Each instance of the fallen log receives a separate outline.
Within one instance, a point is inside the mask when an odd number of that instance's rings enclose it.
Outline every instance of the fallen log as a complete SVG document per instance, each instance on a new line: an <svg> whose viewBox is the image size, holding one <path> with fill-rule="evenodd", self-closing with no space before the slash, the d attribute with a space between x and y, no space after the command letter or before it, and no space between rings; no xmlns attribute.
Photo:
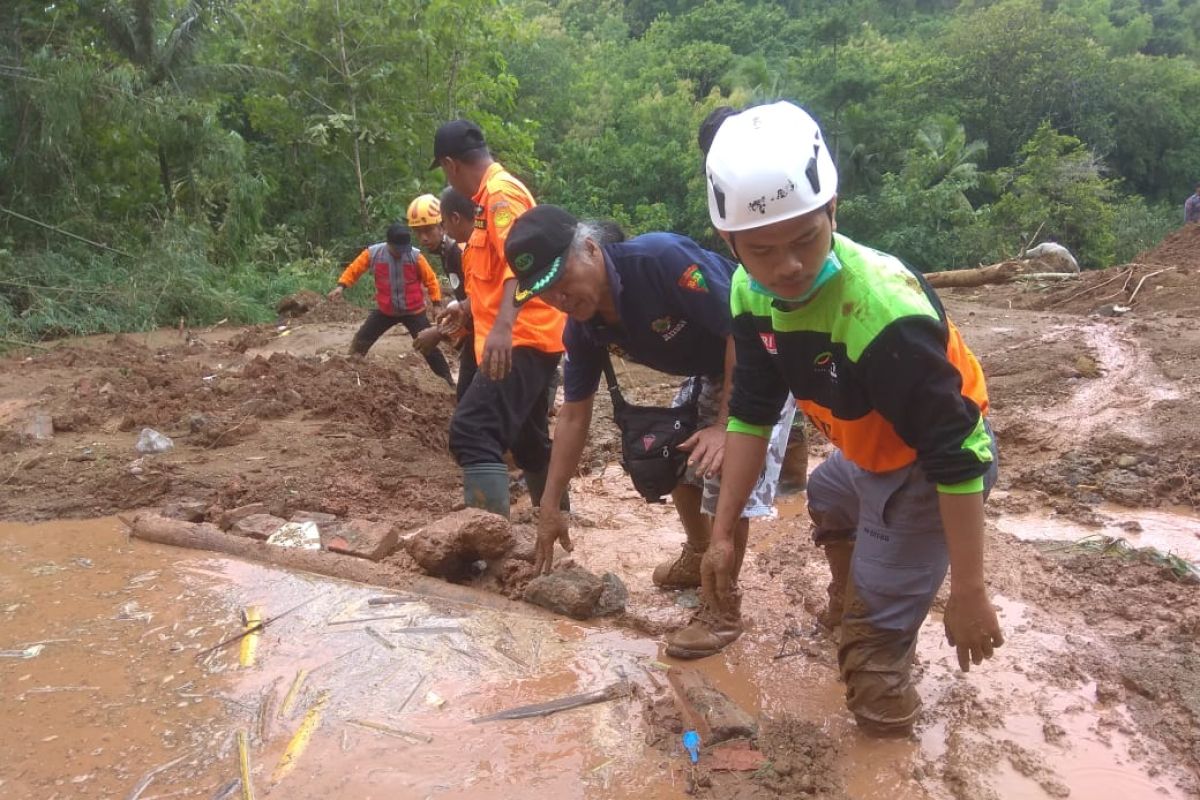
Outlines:
<svg viewBox="0 0 1200 800"><path fill-rule="evenodd" d="M411 574L391 565L326 551L280 547L225 532L210 523L191 523L142 511L126 522L134 538L166 545L216 552L290 569L382 587L400 592L544 619L554 619L553 615L538 608L472 587L447 583L427 576Z"/></svg>
<svg viewBox="0 0 1200 800"><path fill-rule="evenodd" d="M1000 284L1009 282L1022 270L1022 261L1006 261L993 265L976 268L929 273L925 275L927 282L935 288L955 288L974 287L989 284Z"/></svg>

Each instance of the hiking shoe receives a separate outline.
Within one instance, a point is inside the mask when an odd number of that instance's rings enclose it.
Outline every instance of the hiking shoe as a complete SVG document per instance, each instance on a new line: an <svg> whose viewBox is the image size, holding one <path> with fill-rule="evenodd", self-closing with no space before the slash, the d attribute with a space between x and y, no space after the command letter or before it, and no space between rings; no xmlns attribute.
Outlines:
<svg viewBox="0 0 1200 800"><path fill-rule="evenodd" d="M668 646L666 651L669 656L682 659L697 659L714 655L739 638L744 629L740 613L741 593L734 590L721 609L704 599L687 626L666 636Z"/></svg>
<svg viewBox="0 0 1200 800"><path fill-rule="evenodd" d="M653 583L657 586L664 589L683 589L701 586L701 563L704 551L698 551L689 543L684 543L681 554L675 558L661 563L655 567L652 577Z"/></svg>

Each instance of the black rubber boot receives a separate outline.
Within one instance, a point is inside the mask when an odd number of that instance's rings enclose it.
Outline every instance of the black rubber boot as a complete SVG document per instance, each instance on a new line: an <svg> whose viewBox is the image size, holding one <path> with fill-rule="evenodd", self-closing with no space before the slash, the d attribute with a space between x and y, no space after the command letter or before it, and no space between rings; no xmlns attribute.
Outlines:
<svg viewBox="0 0 1200 800"><path fill-rule="evenodd" d="M463 468L464 499L466 506L479 508L508 518L510 509L509 483L507 466L502 463L473 464Z"/></svg>

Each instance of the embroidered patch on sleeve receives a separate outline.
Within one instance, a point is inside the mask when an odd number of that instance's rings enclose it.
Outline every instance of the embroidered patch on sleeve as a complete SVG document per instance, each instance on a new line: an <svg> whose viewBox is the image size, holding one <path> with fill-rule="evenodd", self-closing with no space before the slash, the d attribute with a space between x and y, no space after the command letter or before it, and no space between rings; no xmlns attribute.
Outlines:
<svg viewBox="0 0 1200 800"><path fill-rule="evenodd" d="M497 229L503 229L508 227L514 220L514 216L507 202L503 201L499 201L492 206L492 216L494 224Z"/></svg>
<svg viewBox="0 0 1200 800"><path fill-rule="evenodd" d="M678 283L680 287L694 292L705 293L709 292L705 276L698 266L694 264L688 267L681 276Z"/></svg>

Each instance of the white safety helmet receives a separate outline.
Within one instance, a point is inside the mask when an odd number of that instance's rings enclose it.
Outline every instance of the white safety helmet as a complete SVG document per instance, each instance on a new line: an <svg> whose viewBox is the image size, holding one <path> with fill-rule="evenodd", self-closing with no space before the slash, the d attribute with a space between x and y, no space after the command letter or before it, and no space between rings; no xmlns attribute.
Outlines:
<svg viewBox="0 0 1200 800"><path fill-rule="evenodd" d="M800 216L826 205L837 193L837 169L817 123L808 113L792 103L782 102L754 107L726 119L717 132L706 159L706 177L710 215L713 226L719 230L733 232L756 228Z"/></svg>

